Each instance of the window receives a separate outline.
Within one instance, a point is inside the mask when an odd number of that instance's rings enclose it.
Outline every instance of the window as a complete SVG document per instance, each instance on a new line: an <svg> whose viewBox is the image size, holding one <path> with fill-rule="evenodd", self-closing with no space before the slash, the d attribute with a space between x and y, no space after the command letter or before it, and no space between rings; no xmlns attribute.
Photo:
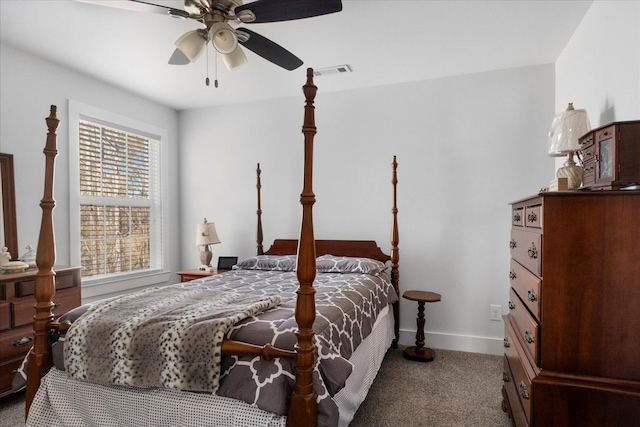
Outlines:
<svg viewBox="0 0 640 427"><path fill-rule="evenodd" d="M160 157L161 137L144 130L145 125L130 121L111 117L104 118L78 113L74 120L70 110L70 126L77 135L77 148L72 146L71 169L76 171L71 174L72 194L74 186L78 189L77 197L70 197L72 233L78 233L76 245L72 244L72 259L77 259L82 267L83 282L87 279L111 279L125 275L148 273L163 269L162 252L162 222ZM142 129L133 129L132 125L138 125Z"/></svg>

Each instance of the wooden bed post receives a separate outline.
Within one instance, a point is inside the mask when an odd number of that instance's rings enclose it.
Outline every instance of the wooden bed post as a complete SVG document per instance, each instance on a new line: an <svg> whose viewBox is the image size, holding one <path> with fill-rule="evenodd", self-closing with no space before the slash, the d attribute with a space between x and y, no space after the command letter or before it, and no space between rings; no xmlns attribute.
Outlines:
<svg viewBox="0 0 640 427"><path fill-rule="evenodd" d="M56 146L56 132L59 122L56 116L57 107L52 104L49 116L46 120L48 131L44 152L46 159L45 167L44 194L40 204L43 212L36 255L36 261L38 268L35 279L35 308L36 312L33 323L34 337L34 348L28 360L25 415L28 416L29 408L40 385L41 378L48 372L52 365L52 357L47 325L53 320L52 310L54 306L52 299L55 293L55 273L52 268L56 260L52 212L55 206L55 201L53 197L54 171L55 158L58 152Z"/></svg>
<svg viewBox="0 0 640 427"><path fill-rule="evenodd" d="M261 206L261 181L260 177L261 173L260 165L258 162L256 172L257 183L256 185L257 191L257 231L256 235L257 251L257 255L264 255L263 242L263 231L261 217L262 213Z"/></svg>
<svg viewBox="0 0 640 427"><path fill-rule="evenodd" d="M296 370L295 387L292 396L288 416L288 426L306 427L317 426L317 396L313 388L313 371L315 356L315 350L313 341L314 333L312 327L316 317L314 280L316 275L316 254L312 215L312 208L315 201L315 196L312 190L313 152L313 140L316 133L313 102L318 88L313 83L313 68L307 68L307 80L303 90L306 100L304 119L302 130L305 136L304 145L304 184L300 199L302 206L302 221L300 238L298 243L297 266L297 276L299 283L297 294L295 317L298 327L296 334L297 338L295 361Z"/></svg>
<svg viewBox="0 0 640 427"><path fill-rule="evenodd" d="M394 154L392 165L392 174L393 196L393 206L392 211L393 219L393 223L390 242L391 242L391 260L392 266L391 277L391 281L398 296L400 298L399 281L399 269L398 265L399 261L399 250L398 246L399 242L399 236L397 216L398 212L397 203L397 185L398 181L397 176L397 168L398 164ZM392 342L392 346L394 349L398 347L399 333L399 300L393 304L394 314L394 329L395 337Z"/></svg>

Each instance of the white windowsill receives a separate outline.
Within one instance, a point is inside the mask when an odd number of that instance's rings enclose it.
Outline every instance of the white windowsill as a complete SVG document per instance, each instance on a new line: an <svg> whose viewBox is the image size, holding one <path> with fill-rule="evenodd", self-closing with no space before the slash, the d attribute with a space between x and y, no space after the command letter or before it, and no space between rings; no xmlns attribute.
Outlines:
<svg viewBox="0 0 640 427"><path fill-rule="evenodd" d="M158 270L154 271L149 271L142 273L131 273L108 277L82 279L82 303L92 302L96 300L127 293L139 290L143 288L154 286L161 286L169 284L169 280L172 279L173 273L171 272Z"/></svg>

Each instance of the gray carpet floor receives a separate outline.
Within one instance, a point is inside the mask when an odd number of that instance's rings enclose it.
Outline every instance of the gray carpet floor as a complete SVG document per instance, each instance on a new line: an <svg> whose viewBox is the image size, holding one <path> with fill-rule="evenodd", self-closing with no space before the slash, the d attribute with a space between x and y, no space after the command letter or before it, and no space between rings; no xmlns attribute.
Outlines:
<svg viewBox="0 0 640 427"><path fill-rule="evenodd" d="M412 426L455 427L506 427L510 425L508 417L501 409L502 357L482 354L442 350L437 350L434 361L426 363L410 361L403 358L401 349L396 350L390 349L387 354L382 366L366 399L356 414L350 427L408 427ZM13 427L21 425L24 415L24 392L14 395L0 398L0 427Z"/></svg>

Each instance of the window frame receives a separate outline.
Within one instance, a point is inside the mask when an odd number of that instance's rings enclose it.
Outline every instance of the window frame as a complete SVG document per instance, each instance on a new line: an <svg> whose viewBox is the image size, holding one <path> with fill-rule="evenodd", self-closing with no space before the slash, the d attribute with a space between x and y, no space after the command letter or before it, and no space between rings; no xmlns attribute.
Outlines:
<svg viewBox="0 0 640 427"><path fill-rule="evenodd" d="M79 147L79 120L86 120L102 125L145 136L158 141L159 147L159 207L161 217L158 233L160 237L160 246L156 249L159 253L159 266L140 271L126 272L95 276L83 277L82 282L82 288L89 288L96 287L89 292L88 297L120 292L146 286L156 285L167 281L171 273L166 271L169 251L167 241L164 237L169 226L166 207L164 201L168 200L167 171L168 133L166 129L69 99L69 183L70 187L69 202L70 248L70 260L72 265L81 265L80 212L81 197L80 192Z"/></svg>

